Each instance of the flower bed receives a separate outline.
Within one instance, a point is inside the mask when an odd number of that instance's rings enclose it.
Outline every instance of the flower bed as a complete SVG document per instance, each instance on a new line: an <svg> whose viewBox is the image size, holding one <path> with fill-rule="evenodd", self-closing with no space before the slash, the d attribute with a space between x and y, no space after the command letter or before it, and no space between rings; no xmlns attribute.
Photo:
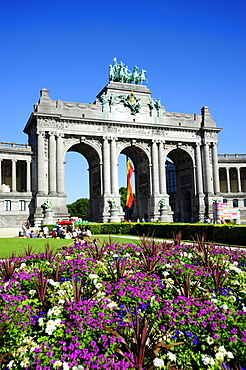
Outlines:
<svg viewBox="0 0 246 370"><path fill-rule="evenodd" d="M124 244L83 246L73 248L67 247L54 254L48 245L44 254L32 254L31 249L27 251L25 256L2 260L0 264L0 335L0 361L2 369L30 369L43 370L60 369L64 370L99 369L119 370L127 369L146 370L157 369L180 370L203 369L244 369L246 361L246 318L246 282L245 251L204 244L202 240L193 245L157 244L152 240L142 239L141 245Z"/></svg>

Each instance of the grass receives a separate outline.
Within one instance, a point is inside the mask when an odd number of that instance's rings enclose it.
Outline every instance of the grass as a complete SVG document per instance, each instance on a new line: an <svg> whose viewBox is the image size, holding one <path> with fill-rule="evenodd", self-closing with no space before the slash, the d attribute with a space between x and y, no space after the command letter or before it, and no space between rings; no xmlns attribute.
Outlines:
<svg viewBox="0 0 246 370"><path fill-rule="evenodd" d="M36 238L32 239L28 238L0 238L0 258L4 258L9 257L14 253L17 255L23 255L24 251L29 247L27 246L32 246L33 250L33 253L41 252L45 250L45 244L49 244L51 248L57 249L70 243L74 240L70 239L55 239L51 238L47 239L40 239ZM100 237L102 241L108 241L110 237L114 243L120 243L118 244L127 243L136 243L136 239L130 236L129 237L125 236L123 237L103 235L93 235L93 237Z"/></svg>

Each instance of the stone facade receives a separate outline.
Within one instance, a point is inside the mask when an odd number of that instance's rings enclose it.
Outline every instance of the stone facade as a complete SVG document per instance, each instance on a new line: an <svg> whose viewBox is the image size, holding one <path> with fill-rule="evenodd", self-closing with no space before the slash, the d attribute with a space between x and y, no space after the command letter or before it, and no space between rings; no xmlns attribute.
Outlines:
<svg viewBox="0 0 246 370"><path fill-rule="evenodd" d="M121 153L126 155L133 161L135 173L135 188L136 196L132 219L157 219L168 222L175 220L186 222L202 221L208 217L212 218L212 207L213 199L221 195L219 171L223 165L217 153L218 135L221 129L217 127L207 107L203 107L200 114L187 114L167 112L159 101L152 99L150 90L145 86L110 81L102 90L93 104L74 103L50 100L48 89L42 89L38 103L34 105L34 109L23 131L28 135L28 145L19 149L15 156L16 162L11 158L12 183L6 182L2 172L2 184L11 186L8 194L2 190L0 194L2 200L20 200L19 191L16 187L17 179L14 174L19 161L24 162L26 185L23 193L28 204L28 212L18 214L25 218L29 214L36 227L41 224L44 217L42 206L47 198L53 205L54 223L57 218L64 219L69 216L66 205L65 182L65 156L67 152L74 151L81 154L87 159L89 166L90 204L89 220L100 222L120 221L124 217L120 203L118 188L118 157ZM167 191L165 163L167 156L176 166L176 196L171 209L169 195ZM2 157L2 170L9 159L6 146L2 151L0 145L0 160ZM8 215L12 216L12 210L6 211L3 206L0 212L4 225ZM246 199L246 190L243 181L240 192L240 199ZM116 202L117 207L112 214L109 209L109 200ZM246 167L246 156L243 161L235 167ZM160 210L160 202L165 205Z"/></svg>

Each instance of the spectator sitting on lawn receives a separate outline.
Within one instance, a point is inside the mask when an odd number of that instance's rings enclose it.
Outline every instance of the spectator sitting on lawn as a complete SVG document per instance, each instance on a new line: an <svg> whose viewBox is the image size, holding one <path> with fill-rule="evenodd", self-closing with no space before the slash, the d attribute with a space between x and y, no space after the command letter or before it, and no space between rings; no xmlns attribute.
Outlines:
<svg viewBox="0 0 246 370"><path fill-rule="evenodd" d="M35 238L36 237L33 230L31 230L29 237L31 238Z"/></svg>
<svg viewBox="0 0 246 370"><path fill-rule="evenodd" d="M83 232L83 236L87 237L91 239L92 235L91 231L87 228L89 227L86 227Z"/></svg>

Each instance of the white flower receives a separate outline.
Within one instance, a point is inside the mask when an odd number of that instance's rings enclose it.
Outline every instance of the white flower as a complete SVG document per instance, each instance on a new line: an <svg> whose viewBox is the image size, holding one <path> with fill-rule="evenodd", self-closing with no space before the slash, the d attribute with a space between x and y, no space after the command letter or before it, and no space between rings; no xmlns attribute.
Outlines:
<svg viewBox="0 0 246 370"><path fill-rule="evenodd" d="M62 311L57 307L56 306L50 309L49 310L47 314L47 316L51 316L53 313L55 316L60 315L58 314Z"/></svg>
<svg viewBox="0 0 246 370"><path fill-rule="evenodd" d="M60 282L56 282L52 279L48 279L49 284L55 287L60 286Z"/></svg>
<svg viewBox="0 0 246 370"><path fill-rule="evenodd" d="M228 357L228 358L233 359L234 357L233 353L229 351L227 351L226 354Z"/></svg>
<svg viewBox="0 0 246 370"><path fill-rule="evenodd" d="M226 350L224 346L220 346L218 349L218 351L225 354L226 352Z"/></svg>
<svg viewBox="0 0 246 370"><path fill-rule="evenodd" d="M168 271L164 271L162 272L163 276L168 276L169 274L169 272Z"/></svg>
<svg viewBox="0 0 246 370"><path fill-rule="evenodd" d="M25 368L26 367L27 367L29 363L29 359L27 358L26 358L22 360L20 364L20 366Z"/></svg>
<svg viewBox="0 0 246 370"><path fill-rule="evenodd" d="M215 355L216 359L220 360L221 361L225 360L224 359L224 353L220 352L217 352Z"/></svg>
<svg viewBox="0 0 246 370"><path fill-rule="evenodd" d="M215 298L212 298L210 299L212 303L217 303L219 301Z"/></svg>
<svg viewBox="0 0 246 370"><path fill-rule="evenodd" d="M30 290L29 293L32 297L35 293L36 295L36 290Z"/></svg>
<svg viewBox="0 0 246 370"><path fill-rule="evenodd" d="M58 302L58 304L64 304L65 302L65 300L63 299L59 299Z"/></svg>
<svg viewBox="0 0 246 370"><path fill-rule="evenodd" d="M98 279L98 275L96 274L89 274L89 279L95 280L93 279Z"/></svg>
<svg viewBox="0 0 246 370"><path fill-rule="evenodd" d="M99 289L102 287L102 283L96 283L95 286L98 290Z"/></svg>
<svg viewBox="0 0 246 370"><path fill-rule="evenodd" d="M11 368L15 365L14 360L12 360L5 366L10 369Z"/></svg>
<svg viewBox="0 0 246 370"><path fill-rule="evenodd" d="M174 283L174 280L170 278L169 278L167 279L166 280L167 286L172 287Z"/></svg>
<svg viewBox="0 0 246 370"><path fill-rule="evenodd" d="M118 256L118 254L113 254L112 256L113 258L117 258Z"/></svg>
<svg viewBox="0 0 246 370"><path fill-rule="evenodd" d="M45 331L47 334L51 335L53 332L57 327L58 326L60 325L61 319L58 319L54 320L49 320L46 325L47 325Z"/></svg>
<svg viewBox="0 0 246 370"><path fill-rule="evenodd" d="M81 365L77 365L79 366L73 366L72 370L84 370L84 367Z"/></svg>
<svg viewBox="0 0 246 370"><path fill-rule="evenodd" d="M228 309L228 305L227 304L223 304L222 306L221 304L221 308L225 310Z"/></svg>
<svg viewBox="0 0 246 370"><path fill-rule="evenodd" d="M108 306L106 307L110 308L117 307L117 304L114 302L112 301L106 305Z"/></svg>
<svg viewBox="0 0 246 370"><path fill-rule="evenodd" d="M22 263L21 262L20 269L24 269L26 267L26 263Z"/></svg>
<svg viewBox="0 0 246 370"><path fill-rule="evenodd" d="M17 351L20 353L20 356L24 355L27 351L27 346L23 346L19 347Z"/></svg>
<svg viewBox="0 0 246 370"><path fill-rule="evenodd" d="M213 360L212 356L205 354L201 356L202 360L205 365L214 365L214 358Z"/></svg>
<svg viewBox="0 0 246 370"><path fill-rule="evenodd" d="M42 317L38 319L38 324L41 326L45 325L44 324L44 319Z"/></svg>
<svg viewBox="0 0 246 370"><path fill-rule="evenodd" d="M214 343L214 339L211 337L207 337L206 340L209 345L212 345Z"/></svg>
<svg viewBox="0 0 246 370"><path fill-rule="evenodd" d="M61 319L58 319L54 320L56 326L59 326L61 323Z"/></svg>
<svg viewBox="0 0 246 370"><path fill-rule="evenodd" d="M67 362L63 362L63 370L69 370L70 368Z"/></svg>
<svg viewBox="0 0 246 370"><path fill-rule="evenodd" d="M160 367L164 366L164 361L163 360L159 358L155 358L153 361L153 365L156 367Z"/></svg>
<svg viewBox="0 0 246 370"><path fill-rule="evenodd" d="M58 360L54 362L53 366L54 368L58 368L58 367L62 366L62 362Z"/></svg>
<svg viewBox="0 0 246 370"><path fill-rule="evenodd" d="M167 356L170 361L176 361L176 355L174 353L170 352L169 353L168 351Z"/></svg>

